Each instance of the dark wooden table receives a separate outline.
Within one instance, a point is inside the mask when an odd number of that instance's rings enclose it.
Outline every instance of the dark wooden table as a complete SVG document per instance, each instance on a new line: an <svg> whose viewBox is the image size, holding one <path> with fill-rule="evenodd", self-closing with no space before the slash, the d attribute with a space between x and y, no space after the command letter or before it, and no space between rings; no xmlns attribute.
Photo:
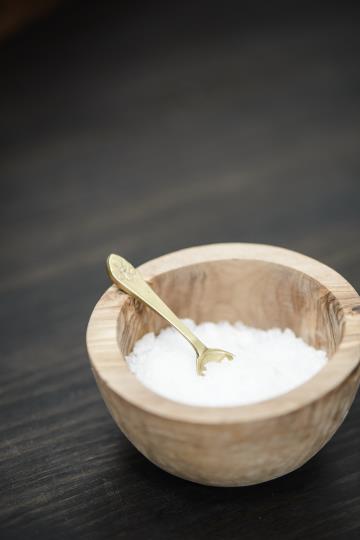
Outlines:
<svg viewBox="0 0 360 540"><path fill-rule="evenodd" d="M346 421L332 441L304 467L286 477L258 486L235 489L216 489L191 484L162 472L142 457L120 433L105 408L90 371L84 342L87 320L96 301L108 284L103 263L109 251L119 252L136 263L185 246L225 241L246 241L276 244L306 253L334 267L360 290L359 204L360 200L360 46L358 16L351 7L307 4L278 7L271 3L228 4L190 3L146 4L70 2L0 45L0 169L1 189L0 346L1 350L0 445L0 512L1 538L43 539L96 538L156 539L353 539L360 532L360 399L356 400Z"/></svg>

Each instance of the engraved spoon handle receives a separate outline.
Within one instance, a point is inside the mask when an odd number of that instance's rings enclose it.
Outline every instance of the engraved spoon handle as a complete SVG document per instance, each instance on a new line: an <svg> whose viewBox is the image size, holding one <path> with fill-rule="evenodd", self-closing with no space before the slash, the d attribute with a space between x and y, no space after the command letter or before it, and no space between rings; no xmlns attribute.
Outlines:
<svg viewBox="0 0 360 540"><path fill-rule="evenodd" d="M123 258L112 253L107 260L107 270L110 278L117 287L128 294L140 300L156 312L166 320L182 334L193 347L197 355L199 356L206 350L205 346L175 314L170 309L141 276L140 272L133 267L130 263Z"/></svg>

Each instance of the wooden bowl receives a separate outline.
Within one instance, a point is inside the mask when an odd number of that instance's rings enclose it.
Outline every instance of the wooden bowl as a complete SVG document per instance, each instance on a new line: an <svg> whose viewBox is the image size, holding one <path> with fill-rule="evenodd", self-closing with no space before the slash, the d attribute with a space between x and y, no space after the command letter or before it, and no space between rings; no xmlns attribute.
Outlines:
<svg viewBox="0 0 360 540"><path fill-rule="evenodd" d="M355 396L360 378L360 298L350 284L335 271L311 258L285 249L263 245L234 243L195 247L172 253L143 264L139 269L160 295L180 317L190 317L198 323L202 321L241 320L246 324L264 329L274 327L291 328L309 344L327 350L330 360L318 374L301 386L276 398L251 405L213 408L184 405L159 396L143 386L129 370L124 357L131 351L135 341L149 331L157 332L167 324L147 308L112 286L105 292L92 313L87 332L87 345L93 371L104 400L118 426L139 451L161 468L175 475L198 483L217 486L241 486L259 483L278 477L298 468L312 457L333 435L344 419Z"/></svg>

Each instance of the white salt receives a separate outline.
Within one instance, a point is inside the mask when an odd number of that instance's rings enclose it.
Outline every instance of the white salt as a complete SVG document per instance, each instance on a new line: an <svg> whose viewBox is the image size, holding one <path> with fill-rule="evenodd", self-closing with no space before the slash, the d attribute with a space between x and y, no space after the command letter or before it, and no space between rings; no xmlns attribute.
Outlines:
<svg viewBox="0 0 360 540"><path fill-rule="evenodd" d="M202 406L227 406L248 404L265 400L287 392L303 383L316 374L327 363L327 357L324 351L314 349L288 329L282 330L275 328L266 331L248 327L239 322L233 325L227 322L214 323L207 322L197 325L192 320L183 320L206 346L227 350L236 356L232 361L225 360L220 363L208 363L205 376L198 376L195 367L195 353L190 344L172 327L165 328L156 336L152 333L147 334L137 341L132 352L126 359L131 370L143 384L158 394L175 401Z"/></svg>

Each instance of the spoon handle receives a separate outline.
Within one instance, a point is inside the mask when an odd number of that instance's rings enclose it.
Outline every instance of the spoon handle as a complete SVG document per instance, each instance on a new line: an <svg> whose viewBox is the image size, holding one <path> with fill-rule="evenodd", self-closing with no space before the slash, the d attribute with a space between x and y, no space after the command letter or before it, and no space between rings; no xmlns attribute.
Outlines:
<svg viewBox="0 0 360 540"><path fill-rule="evenodd" d="M140 300L156 312L166 320L182 334L193 347L198 356L206 350L205 346L175 314L170 309L141 276L140 272L133 267L128 261L118 255L112 254L107 258L107 269L110 278L117 287L128 294Z"/></svg>

